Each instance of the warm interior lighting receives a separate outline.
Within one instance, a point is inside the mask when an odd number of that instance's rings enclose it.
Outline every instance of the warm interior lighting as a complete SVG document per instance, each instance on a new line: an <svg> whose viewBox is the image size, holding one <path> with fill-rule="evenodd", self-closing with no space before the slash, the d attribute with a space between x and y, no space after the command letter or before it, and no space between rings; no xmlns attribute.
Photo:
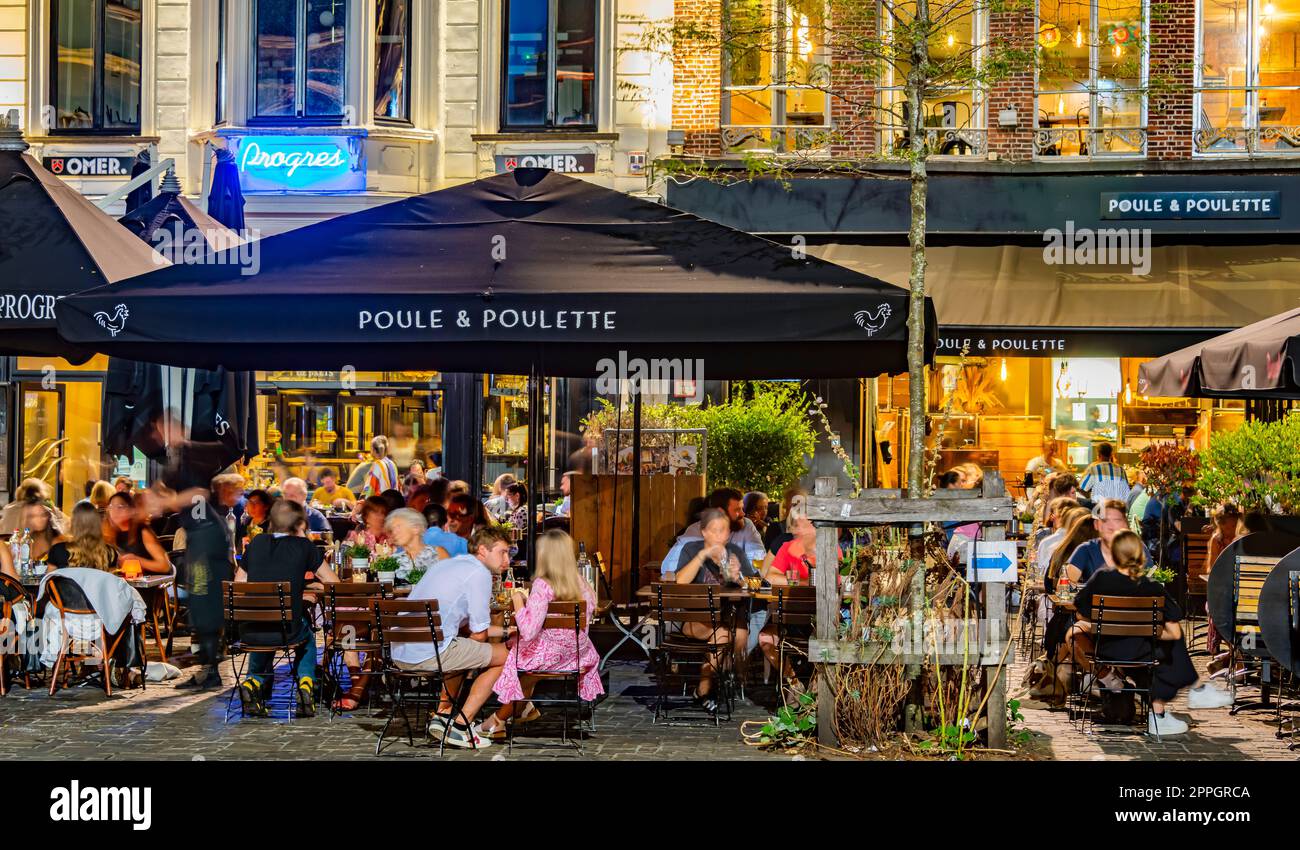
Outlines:
<svg viewBox="0 0 1300 850"><path fill-rule="evenodd" d="M946 42L948 48L952 48L955 43L955 35L950 32L947 36Z"/></svg>
<svg viewBox="0 0 1300 850"><path fill-rule="evenodd" d="M1122 45L1115 43L1113 53L1116 58L1121 58L1123 51Z"/></svg>
<svg viewBox="0 0 1300 850"><path fill-rule="evenodd" d="M1264 5L1263 15L1268 16L1274 14L1275 10L1274 4L1270 2Z"/></svg>
<svg viewBox="0 0 1300 850"><path fill-rule="evenodd" d="M1082 48L1083 44L1083 34L1081 28L1081 22L1077 22L1076 26L1076 30L1074 38L1076 48Z"/></svg>
<svg viewBox="0 0 1300 850"><path fill-rule="evenodd" d="M1057 114L1064 114L1065 110L1065 105L1063 96L1058 97L1057 110Z"/></svg>
<svg viewBox="0 0 1300 850"><path fill-rule="evenodd" d="M1131 404L1132 399L1131 388L1130 384L1126 381L1124 392L1124 401L1126 405Z"/></svg>
<svg viewBox="0 0 1300 850"><path fill-rule="evenodd" d="M1000 378L1004 383L1007 379L1007 365L1005 357L1001 359L1000 374Z"/></svg>

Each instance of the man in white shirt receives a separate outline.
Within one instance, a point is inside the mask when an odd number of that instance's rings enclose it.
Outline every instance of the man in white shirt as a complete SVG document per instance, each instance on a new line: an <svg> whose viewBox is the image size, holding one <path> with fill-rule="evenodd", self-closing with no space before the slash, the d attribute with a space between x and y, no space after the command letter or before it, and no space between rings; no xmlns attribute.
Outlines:
<svg viewBox="0 0 1300 850"><path fill-rule="evenodd" d="M743 513L743 493L733 488L721 488L712 492L708 499L708 507L724 510L728 515L731 531L729 542L743 549L750 560L756 566L766 558L767 550L756 527ZM683 548L687 543L704 539L697 520L684 530L662 561L661 574L667 576L676 572Z"/></svg>
<svg viewBox="0 0 1300 850"><path fill-rule="evenodd" d="M508 656L507 643L488 643L489 636L502 636L501 627L490 625L493 575L502 573L510 563L510 538L508 532L494 525L477 529L470 538L469 553L442 561L416 584L408 598L412 600L437 599L443 634L442 643L407 643L393 645L392 652L394 663L403 670L437 670L439 662L446 677L446 691L437 713L429 719L428 733L452 746L482 748L490 745L490 739L480 735L469 724L487 700ZM458 717L461 722L454 722L446 693L456 696L463 682L463 671L478 670ZM469 637L459 636L463 626L469 631Z"/></svg>

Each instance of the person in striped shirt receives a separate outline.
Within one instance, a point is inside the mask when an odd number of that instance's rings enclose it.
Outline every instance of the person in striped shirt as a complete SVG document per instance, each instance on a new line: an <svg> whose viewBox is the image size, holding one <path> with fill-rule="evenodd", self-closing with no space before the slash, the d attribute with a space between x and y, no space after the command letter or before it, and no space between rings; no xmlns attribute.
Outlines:
<svg viewBox="0 0 1300 850"><path fill-rule="evenodd" d="M1103 442L1097 446L1097 460L1086 469L1079 487L1087 493L1094 502L1101 502L1108 499L1116 499L1120 501L1126 501L1130 491L1127 474L1123 466L1113 462L1114 447L1109 443Z"/></svg>
<svg viewBox="0 0 1300 850"><path fill-rule="evenodd" d="M388 456L389 445L387 437L379 435L372 440L371 446L374 459L369 471L367 481L367 492L371 495L378 495L387 490L398 489L400 485L396 465Z"/></svg>

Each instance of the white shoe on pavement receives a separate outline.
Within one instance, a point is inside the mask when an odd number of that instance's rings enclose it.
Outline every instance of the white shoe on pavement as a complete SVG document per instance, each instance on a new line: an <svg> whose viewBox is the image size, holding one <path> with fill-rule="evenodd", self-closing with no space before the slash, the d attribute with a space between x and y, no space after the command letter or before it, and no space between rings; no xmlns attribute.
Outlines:
<svg viewBox="0 0 1300 850"><path fill-rule="evenodd" d="M1231 695L1226 689L1205 682L1189 690L1187 698L1188 709L1212 709L1229 707L1233 705L1233 699Z"/></svg>
<svg viewBox="0 0 1300 850"><path fill-rule="evenodd" d="M1190 730L1188 724L1174 716L1171 711L1167 710L1162 717L1153 711L1149 712L1148 729L1148 734L1160 737L1166 737L1184 734Z"/></svg>

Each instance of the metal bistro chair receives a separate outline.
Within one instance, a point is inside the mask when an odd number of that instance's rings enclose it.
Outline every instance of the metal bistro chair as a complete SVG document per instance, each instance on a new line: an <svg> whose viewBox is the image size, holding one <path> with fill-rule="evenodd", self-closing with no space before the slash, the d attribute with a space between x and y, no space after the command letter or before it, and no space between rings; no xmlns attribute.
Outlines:
<svg viewBox="0 0 1300 850"><path fill-rule="evenodd" d="M804 657L807 658L809 640L816 612L816 588L809 586L779 586L775 588L777 597L775 614L780 668L777 672L779 678L783 673L786 647L789 645L801 651Z"/></svg>
<svg viewBox="0 0 1300 850"><path fill-rule="evenodd" d="M526 677L537 679L544 683L557 682L561 689L559 696L539 698L535 695L530 700L535 705L558 706L563 707L562 746L566 747L572 745L580 755L582 751L582 732L580 728L571 741L568 735L570 706L580 722L584 705L580 692L580 683L584 672L579 665L570 670L532 670L517 666L517 672L521 680ZM586 621L587 611L585 602L561 602L551 601L541 629L572 629L574 642L574 659L580 659L581 651L580 637ZM507 728L508 747L512 753L515 739L514 732L520 705L523 700L513 702L511 718ZM515 654L518 666L518 641L510 651ZM550 745L540 744L535 746L545 747Z"/></svg>
<svg viewBox="0 0 1300 850"><path fill-rule="evenodd" d="M1090 617L1092 645L1089 661L1093 673L1103 666L1119 672L1132 670L1144 673L1145 685L1121 688L1119 693L1135 693L1140 695L1142 708L1135 719L1145 722L1150 708L1150 681L1159 662L1156 653L1157 645L1163 624L1164 598L1158 597L1096 596L1094 600ZM1106 638L1144 638L1149 640L1149 661L1126 661L1110 659L1105 652ZM1096 708L1088 704L1089 694L1083 685L1087 677L1076 674L1074 696L1076 711L1075 718L1080 722L1080 730L1086 734L1090 723L1095 726Z"/></svg>
<svg viewBox="0 0 1300 850"><path fill-rule="evenodd" d="M717 629L724 627L721 600L715 593L714 586L699 584L657 583L652 586L652 597L659 628L657 644L653 652L658 688L654 711L654 722L670 722L669 687L674 684L685 690L688 675L680 671L684 667L701 669L707 665L713 664L717 691L714 696L719 710L710 716L716 727L722 719L731 720L731 701L728 693L732 640L717 641ZM680 629L686 623L702 624L709 629L710 638L702 640L688 637Z"/></svg>
<svg viewBox="0 0 1300 850"><path fill-rule="evenodd" d="M1300 671L1294 661L1300 656L1300 570L1294 570L1289 572L1287 585L1288 589L1288 605L1290 632L1291 650L1292 657L1289 661L1291 666L1290 673L1291 683L1295 684L1300 676ZM1289 746L1290 751L1300 748L1300 741L1293 741ZM1295 738L1295 728L1292 724L1290 735Z"/></svg>
<svg viewBox="0 0 1300 850"><path fill-rule="evenodd" d="M0 573L0 697L6 696L8 687L8 666L10 657L18 659L18 667L23 677L23 687L30 690L30 676L26 668L24 649L26 642L26 635L18 635L14 607L24 602L30 615L34 615L34 605L20 581L6 574Z"/></svg>
<svg viewBox="0 0 1300 850"><path fill-rule="evenodd" d="M408 702L418 708L423 705L435 710L440 702L445 683L439 647L443 639L443 634L437 600L413 600L385 599L378 602L380 629L384 663L383 672L393 704L388 718L381 730L376 746L376 756L381 753L384 739L394 718L400 711L406 724L409 746L414 746L411 718L407 711ZM396 666L392 658L393 645L410 643L433 644L436 670L405 670ZM471 721L464 715L462 707L470 689L470 681L464 681L452 701L452 718L459 717L468 727ZM440 757L445 751L445 736L439 746Z"/></svg>
<svg viewBox="0 0 1300 850"><path fill-rule="evenodd" d="M292 616L292 585L288 582L242 582L222 581L222 589L228 646L235 682L228 699L223 722L228 722L232 704L237 700L249 654L255 652L270 652L274 654L268 681L273 681L272 677L279 660L283 658L292 666L295 651L309 640L314 640L315 634L310 629L305 637L295 640L300 625ZM286 707L286 719L292 721L297 712L296 683ZM240 717L244 716L243 703L240 699ZM278 632L279 640L274 637Z"/></svg>
<svg viewBox="0 0 1300 850"><path fill-rule="evenodd" d="M104 625L80 586L74 581L56 573L46 581L47 604L53 606L58 613L61 623L61 642L58 656L50 674L49 695L53 696L59 688L60 677L67 679L75 665L98 660L105 694L112 695L112 659L124 639L133 634L137 645L140 664L140 688L144 688L146 665L144 654L143 624L132 623L129 617L111 639ZM94 617L99 626L99 637L93 640L73 638L69 632L69 615Z"/></svg>
<svg viewBox="0 0 1300 850"><path fill-rule="evenodd" d="M1276 557L1246 556L1238 554L1234 562L1234 608L1232 645L1228 670L1235 672L1239 663L1258 670L1260 686L1260 699L1237 702L1239 678L1235 673L1229 673L1230 687L1234 702L1229 714L1235 714L1242 710L1260 708L1273 709L1270 694L1274 681L1274 661L1265 646L1259 623L1258 609L1260 593L1269 574L1280 559Z"/></svg>
<svg viewBox="0 0 1300 850"><path fill-rule="evenodd" d="M340 669L344 664L343 653L353 651L366 654L362 675L382 676L382 645L379 622L379 602L385 598L385 587L391 592L391 585L384 585L378 582L337 582L326 585L322 604L324 638L322 695L329 706L331 718L340 713L332 708L334 701L343 694ZM367 688L367 701L372 708L375 688Z"/></svg>

